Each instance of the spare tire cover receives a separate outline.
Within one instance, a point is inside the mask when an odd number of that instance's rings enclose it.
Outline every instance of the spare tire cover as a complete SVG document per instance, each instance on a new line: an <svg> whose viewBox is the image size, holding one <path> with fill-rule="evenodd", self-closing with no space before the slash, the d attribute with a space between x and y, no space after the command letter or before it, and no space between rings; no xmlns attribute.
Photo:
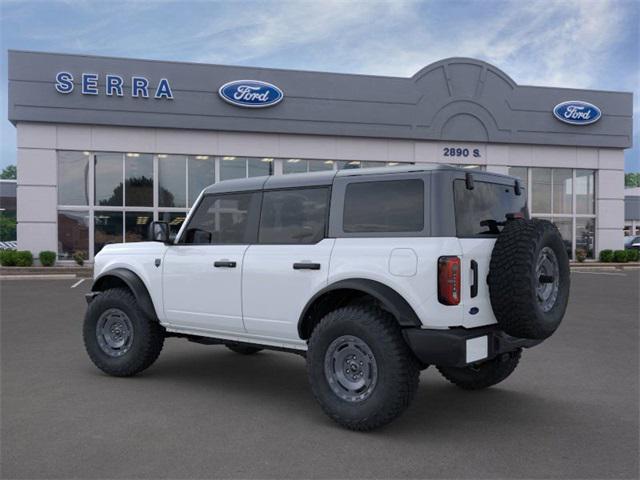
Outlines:
<svg viewBox="0 0 640 480"><path fill-rule="evenodd" d="M515 337L533 339L544 339L550 336L558 327L565 313L568 301L570 285L569 259L561 236L557 228L549 221L537 219L518 219L508 221L497 239L492 252L488 282L492 308L500 327L508 334Z"/></svg>

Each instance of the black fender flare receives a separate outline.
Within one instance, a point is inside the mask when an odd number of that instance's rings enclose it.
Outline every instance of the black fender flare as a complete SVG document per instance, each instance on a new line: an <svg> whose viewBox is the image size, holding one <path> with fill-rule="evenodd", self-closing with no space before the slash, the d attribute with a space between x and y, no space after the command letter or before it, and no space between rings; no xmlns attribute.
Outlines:
<svg viewBox="0 0 640 480"><path fill-rule="evenodd" d="M146 286L142 280L137 274L130 270L125 268L117 268L107 271L101 274L95 279L91 288L91 292L99 292L109 288L109 280L114 278L124 282L131 291L136 299L138 305L146 316L157 321L157 315L151 298Z"/></svg>
<svg viewBox="0 0 640 480"><path fill-rule="evenodd" d="M305 338L305 321L310 309L317 300L324 295L332 291L341 290L356 290L372 296L380 302L386 310L390 312L395 318L401 327L421 327L422 323L413 309L405 299L400 294L390 287L380 282L374 280L358 278L342 280L329 285L316 293L307 303L303 309L298 321L298 331L300 338Z"/></svg>

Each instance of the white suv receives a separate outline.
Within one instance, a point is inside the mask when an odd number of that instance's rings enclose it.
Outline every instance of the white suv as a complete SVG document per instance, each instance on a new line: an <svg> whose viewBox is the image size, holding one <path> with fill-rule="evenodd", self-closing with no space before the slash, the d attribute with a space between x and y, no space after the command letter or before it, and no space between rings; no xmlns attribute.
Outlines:
<svg viewBox="0 0 640 480"><path fill-rule="evenodd" d="M369 430L392 421L408 406L417 389L420 370L434 364L449 381L465 389L482 389L504 380L517 366L523 347L532 347L555 332L564 314L569 296L569 262L560 233L549 221L528 219L524 189L516 178L443 166L413 166L265 177L220 182L204 190L174 239L166 223L151 224L152 242L107 245L95 258L95 278L84 323L84 341L89 355L97 367L110 375L129 376L144 370L157 359L166 337L180 337L204 344L223 344L237 353L254 354L266 348L305 354L312 391L325 412L341 425L354 430Z"/></svg>

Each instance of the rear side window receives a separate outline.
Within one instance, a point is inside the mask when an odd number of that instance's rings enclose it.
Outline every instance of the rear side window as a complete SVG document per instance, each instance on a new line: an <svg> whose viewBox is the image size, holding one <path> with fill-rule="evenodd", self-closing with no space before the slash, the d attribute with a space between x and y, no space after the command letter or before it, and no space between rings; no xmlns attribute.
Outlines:
<svg viewBox="0 0 640 480"><path fill-rule="evenodd" d="M324 238L329 202L329 188L307 188L305 189L293 189L274 191L268 191L263 194L262 210L259 231L259 243L268 244L315 244Z"/></svg>
<svg viewBox="0 0 640 480"><path fill-rule="evenodd" d="M184 240L180 243L191 244L241 244L252 243L255 239L255 226L252 233L250 227L250 218L253 211L256 218L259 200L259 194L253 193L239 193L237 194L210 195L203 198L191 218L183 236Z"/></svg>
<svg viewBox="0 0 640 480"><path fill-rule="evenodd" d="M419 179L361 182L350 183L346 188L344 204L343 223L343 231L347 233L376 232L421 232L424 228L424 182Z"/></svg>
<svg viewBox="0 0 640 480"><path fill-rule="evenodd" d="M508 214L520 214L527 217L526 206L526 194L524 190L521 195L517 196L512 186L476 181L472 190L467 189L464 180L454 180L454 195L456 223L456 229L458 237L489 236L499 234Z"/></svg>

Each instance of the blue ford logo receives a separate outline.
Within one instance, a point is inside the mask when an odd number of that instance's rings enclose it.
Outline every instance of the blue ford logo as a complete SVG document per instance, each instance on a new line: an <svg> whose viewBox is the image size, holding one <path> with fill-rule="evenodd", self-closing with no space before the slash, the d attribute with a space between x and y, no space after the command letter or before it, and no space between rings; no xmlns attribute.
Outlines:
<svg viewBox="0 0 640 480"><path fill-rule="evenodd" d="M240 107L259 108L272 106L280 102L284 96L283 92L279 88L272 84L255 80L237 80L225 84L220 87L219 92L220 97L227 102Z"/></svg>
<svg viewBox="0 0 640 480"><path fill-rule="evenodd" d="M584 125L591 124L599 120L601 116L601 110L596 106L590 103L582 101L567 101L559 104L554 107L553 112L556 118L563 122L574 125Z"/></svg>

